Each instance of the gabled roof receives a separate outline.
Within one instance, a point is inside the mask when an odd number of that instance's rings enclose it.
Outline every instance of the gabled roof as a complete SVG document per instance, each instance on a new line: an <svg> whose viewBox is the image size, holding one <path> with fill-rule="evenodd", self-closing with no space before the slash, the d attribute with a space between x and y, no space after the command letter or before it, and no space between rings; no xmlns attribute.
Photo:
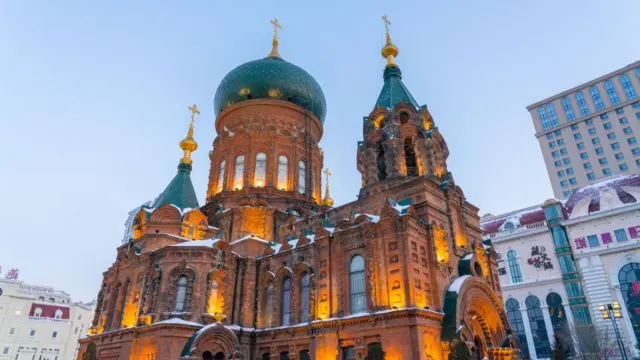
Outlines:
<svg viewBox="0 0 640 360"><path fill-rule="evenodd" d="M166 188L155 201L152 207L157 208L166 205L171 204L182 210L186 208L199 208L195 191L190 177L190 173L192 168L190 164L180 163L178 167L178 172Z"/></svg>
<svg viewBox="0 0 640 360"><path fill-rule="evenodd" d="M384 107L391 110L396 104L403 102L411 105L416 108L420 107L417 102L403 83L402 80L402 75L398 66L390 66L384 69L384 84L376 103L376 106Z"/></svg>

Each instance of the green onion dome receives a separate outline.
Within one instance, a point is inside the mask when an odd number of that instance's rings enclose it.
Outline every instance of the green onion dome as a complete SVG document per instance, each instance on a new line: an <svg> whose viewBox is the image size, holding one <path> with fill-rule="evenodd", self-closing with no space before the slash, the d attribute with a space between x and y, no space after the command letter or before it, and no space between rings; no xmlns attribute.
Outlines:
<svg viewBox="0 0 640 360"><path fill-rule="evenodd" d="M322 89L315 79L303 69L276 56L271 56L250 62L238 66L225 76L218 87L214 99L214 108L217 115L226 108L234 104L249 100L266 99L287 101L297 105L311 112L323 123L326 113L326 101Z"/></svg>

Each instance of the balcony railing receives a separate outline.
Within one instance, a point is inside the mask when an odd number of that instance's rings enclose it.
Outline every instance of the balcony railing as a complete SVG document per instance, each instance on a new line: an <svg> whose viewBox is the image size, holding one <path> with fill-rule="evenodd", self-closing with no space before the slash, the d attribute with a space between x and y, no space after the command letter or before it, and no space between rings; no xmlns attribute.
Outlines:
<svg viewBox="0 0 640 360"><path fill-rule="evenodd" d="M49 322L54 323L65 323L69 322L69 319L60 319L44 317L33 316L29 316L29 321Z"/></svg>
<svg viewBox="0 0 640 360"><path fill-rule="evenodd" d="M530 224L521 227L509 229L505 229L494 233L486 234L484 239L488 238L492 239L507 236L512 234L525 232L531 230L542 228L546 227L546 221L542 221Z"/></svg>

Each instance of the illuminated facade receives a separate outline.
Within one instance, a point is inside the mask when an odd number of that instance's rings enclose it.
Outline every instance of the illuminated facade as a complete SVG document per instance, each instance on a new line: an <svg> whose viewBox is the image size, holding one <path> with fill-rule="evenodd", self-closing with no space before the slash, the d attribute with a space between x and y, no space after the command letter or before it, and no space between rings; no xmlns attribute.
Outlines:
<svg viewBox="0 0 640 360"><path fill-rule="evenodd" d="M426 106L419 106L403 83L395 58L398 52L387 33L387 43L382 52L387 61L383 88L371 114L363 119L363 141L357 145L357 166L363 177L359 200L334 208L326 183L325 197L321 200L321 179L324 154L318 144L322 136L326 105L320 86L307 72L279 57L276 36L269 57L238 66L223 79L215 95L216 136L210 156L210 172L205 206L198 205L190 178L190 152L196 149L192 128L180 147L185 151L175 178L152 204L143 206L131 222L131 239L119 248L116 262L105 274L90 338L82 339L82 359L364 359L424 359L513 359L519 350L509 331L499 285L495 252L483 241L476 207L467 202L446 166L449 151ZM192 108L192 121L198 109Z"/></svg>

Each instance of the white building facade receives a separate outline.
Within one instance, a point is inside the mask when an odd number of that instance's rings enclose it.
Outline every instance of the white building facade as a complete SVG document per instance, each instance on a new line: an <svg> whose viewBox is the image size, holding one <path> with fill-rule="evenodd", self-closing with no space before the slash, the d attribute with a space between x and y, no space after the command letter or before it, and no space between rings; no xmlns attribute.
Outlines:
<svg viewBox="0 0 640 360"><path fill-rule="evenodd" d="M94 304L72 303L69 294L50 287L27 284L21 281L14 280L0 279L0 360L71 360L77 358L78 340L87 334L94 312Z"/></svg>
<svg viewBox="0 0 640 360"><path fill-rule="evenodd" d="M577 342L575 333L582 328L604 329L613 327L611 319L604 319L597 307L618 302L622 305L622 318L616 321L628 357L639 356L634 347L640 336L640 175L619 177L580 189L563 203L551 199L541 205L497 216L487 215L481 219L485 240L491 242L500 257L499 270L507 314L521 344L522 355L535 359L549 358L556 334L567 347L573 347L574 354L585 351ZM611 344L600 346L612 359L621 356L615 337L611 334Z"/></svg>

